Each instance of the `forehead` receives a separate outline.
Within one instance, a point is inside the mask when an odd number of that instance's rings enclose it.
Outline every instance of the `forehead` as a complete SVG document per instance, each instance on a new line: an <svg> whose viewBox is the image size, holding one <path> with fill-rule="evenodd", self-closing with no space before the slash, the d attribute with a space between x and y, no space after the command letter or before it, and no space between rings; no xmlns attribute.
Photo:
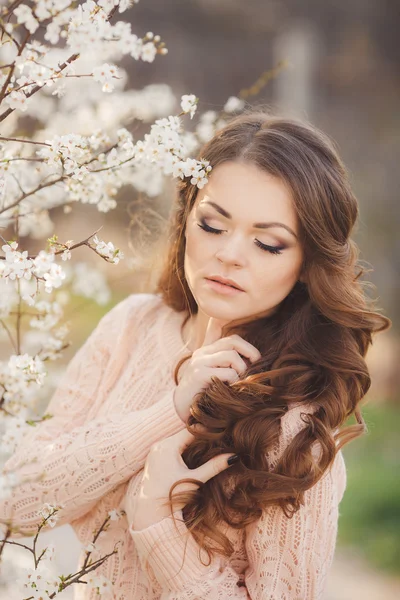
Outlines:
<svg viewBox="0 0 400 600"><path fill-rule="evenodd" d="M208 183L198 193L195 204L205 206L208 199L216 202L230 213L234 219L243 220L250 223L259 221L280 220L296 229L297 217L291 192L284 182L276 177L271 175L255 165L248 163L228 161L219 165L211 170Z"/></svg>

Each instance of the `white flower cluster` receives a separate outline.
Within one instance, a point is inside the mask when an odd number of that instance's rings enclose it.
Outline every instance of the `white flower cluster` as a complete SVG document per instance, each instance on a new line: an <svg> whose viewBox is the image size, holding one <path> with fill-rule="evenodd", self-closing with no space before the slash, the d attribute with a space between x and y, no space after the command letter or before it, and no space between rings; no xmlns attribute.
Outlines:
<svg viewBox="0 0 400 600"><path fill-rule="evenodd" d="M198 102L199 100L195 95L191 94L192 95L183 95L181 98L181 107L184 113L188 113L190 114L190 118L192 119L196 111Z"/></svg>
<svg viewBox="0 0 400 600"><path fill-rule="evenodd" d="M9 361L0 361L0 384L4 390L2 393L3 400L12 413L16 411L16 404L24 405L29 402L30 398L34 395L38 388L42 387L47 373L45 370L43 360L38 356L32 356L27 353L18 355L14 354L10 356ZM15 437L16 432L14 428L13 436Z"/></svg>
<svg viewBox="0 0 400 600"><path fill-rule="evenodd" d="M115 248L113 243L111 242L106 243L98 238L97 235L93 237L93 242L95 245L95 250L104 258L109 262L116 264L120 261L119 260L124 258L124 254L117 248Z"/></svg>
<svg viewBox="0 0 400 600"><path fill-rule="evenodd" d="M40 358L31 356L26 353L25 354L13 355L12 354L8 362L8 370L9 376L24 381L27 385L33 382L40 386L43 385L43 381L46 375L43 362Z"/></svg>
<svg viewBox="0 0 400 600"><path fill-rule="evenodd" d="M109 579L102 575L96 575L95 573L91 573L85 580L90 589L95 589L99 595L107 595L107 596L111 593L113 588L112 583Z"/></svg>
<svg viewBox="0 0 400 600"><path fill-rule="evenodd" d="M135 145L135 159L136 165L142 161L157 165L165 175L173 174L173 177L191 177L191 183L201 189L208 181L207 176L212 168L208 161L199 161L190 158L186 158L187 150L180 134L182 130L181 119L177 116L170 116L167 118L159 119L152 125L150 133L144 136L144 141L138 141Z"/></svg>
<svg viewBox="0 0 400 600"><path fill-rule="evenodd" d="M22 4L15 9L14 13L17 18L17 22L24 25L30 33L34 33L38 29L39 25L38 20L34 16L31 8L26 5Z"/></svg>
<svg viewBox="0 0 400 600"><path fill-rule="evenodd" d="M31 279L33 266L32 260L27 258L28 252L26 251L22 252L22 253L16 250L18 246L17 242L13 242L8 245L3 245L2 249L6 256L5 262L0 262L1 276L13 280L24 277L26 279Z"/></svg>
<svg viewBox="0 0 400 600"><path fill-rule="evenodd" d="M22 411L24 411L37 395L37 391L43 384L47 373L44 370L43 362L39 356L34 357L27 353L20 355L13 354L8 360L0 361L0 385L2 388L3 407L10 413L16 415ZM18 432L16 428L10 434L10 442L17 441L16 436Z"/></svg>
<svg viewBox="0 0 400 600"><path fill-rule="evenodd" d="M47 563L42 559L36 568L25 568L17 581L18 592L23 595L22 597L28 597L34 600L42 600L52 597L52 594L58 594L60 580L55 576Z"/></svg>
<svg viewBox="0 0 400 600"><path fill-rule="evenodd" d="M35 0L35 12L29 7L25 5L18 6L14 11L18 24L23 24L31 33L35 33L42 22L51 19L46 25L44 39L54 45L59 43L60 37L66 38L66 43L74 53L84 51L88 44L97 48L102 42L113 42L120 52L131 55L135 60L141 59L151 63L158 51L162 54L167 54L164 45L158 47L160 36L155 36L151 32L142 40L130 32L130 25L120 21L112 25L108 20L108 15L114 7L118 6L120 14L128 9L133 2L129 0L88 0L75 8L71 8L71 2L67 0ZM8 33L12 31L12 27L7 29Z"/></svg>
<svg viewBox="0 0 400 600"><path fill-rule="evenodd" d="M56 506L48 503L45 503L42 508L37 513L44 519L46 519L46 524L53 528L56 524L59 519L57 512L60 509L66 507L62 504Z"/></svg>
<svg viewBox="0 0 400 600"><path fill-rule="evenodd" d="M40 280L44 281L44 290L49 293L53 291L53 288L57 288L61 286L63 279L65 279L65 274L61 267L54 262L54 253L46 253L44 250L40 251L36 258L32 259L28 258L28 251L19 252L17 249L18 245L17 241L2 246L2 249L5 254L5 260L0 261L0 276L12 280L24 278L30 280L34 276Z"/></svg>
<svg viewBox="0 0 400 600"><path fill-rule="evenodd" d="M30 326L35 329L48 332L58 324L63 315L63 310L60 304L55 301L52 302L44 300L38 300L34 305L36 310L39 312L30 320Z"/></svg>
<svg viewBox="0 0 400 600"><path fill-rule="evenodd" d="M60 167L70 176L78 179L82 179L83 175L89 171L82 163L91 157L88 141L87 139L80 135L72 134L68 134L62 136L56 135L53 139L45 141L46 147L36 151L37 156L44 159L47 165Z"/></svg>
<svg viewBox="0 0 400 600"><path fill-rule="evenodd" d="M0 473L0 500L8 499L11 495L13 488L20 483L20 476L16 473L13 472L9 473Z"/></svg>
<svg viewBox="0 0 400 600"><path fill-rule="evenodd" d="M6 455L14 452L20 444L27 433L31 432L31 426L27 424L25 418L21 416L16 416L7 418L7 427L1 438L0 445L0 451ZM8 481L10 488L16 483L12 479Z"/></svg>
<svg viewBox="0 0 400 600"><path fill-rule="evenodd" d="M152 63L157 53L166 54L168 50L160 43L161 37L150 32L142 39L131 33L130 23L119 21L113 25L107 20L108 14L116 3L109 0L100 0L96 3L92 0L88 0L76 8L74 13L66 19L64 15L62 26L68 26L66 40L67 44L73 52L82 52L89 43L94 50L102 48L104 41L115 46L114 53L117 49L123 55L129 55L136 60L141 60ZM45 39L54 44L58 42L61 26L57 29L53 26L51 30L45 34Z"/></svg>
<svg viewBox="0 0 400 600"><path fill-rule="evenodd" d="M49 544L44 550L40 557L40 561L35 568L24 568L17 580L17 586L19 593L23 593L25 598L26 594L36 600L43 600L59 593L60 579L54 575L53 569L51 564L55 554L55 545ZM51 527L55 526L58 520L57 511L59 508L63 508L63 505L55 506L45 503L42 509L38 513L43 519L47 519L46 524Z"/></svg>
<svg viewBox="0 0 400 600"><path fill-rule="evenodd" d="M98 305L106 305L111 299L111 291L105 276L102 272L83 262L79 262L74 265L72 276L72 283L71 290L74 295L76 295L95 300Z"/></svg>
<svg viewBox="0 0 400 600"><path fill-rule="evenodd" d="M115 89L112 80L114 78L118 78L118 70L116 66L105 63L97 67L93 71L93 76L94 80L99 82L103 84L102 89L103 92L111 92Z"/></svg>
<svg viewBox="0 0 400 600"><path fill-rule="evenodd" d="M64 52L65 56L64 60L73 54L82 53L90 48L93 61L98 62L98 58L114 55L118 57L129 54L133 59L148 62L153 62L157 54L165 55L168 51L160 37L149 31L142 39L132 33L130 23L119 21L112 25L108 18L108 14L115 6L119 6L119 12L124 12L130 5L129 0L89 0L73 8L69 0L35 0L35 10L22 3L13 10L18 24L8 23L4 33L15 36L20 25L24 25L32 35L46 20L44 39L51 45L60 45L60 38L65 38L65 48L56 50L36 41L28 42L22 46L20 54L11 56L22 75L13 74L8 84L4 101L13 110L25 111L36 104L28 94L35 85L51 87L57 82L58 86L51 94L62 98L66 91L64 82L67 77L94 77L94 81L101 81L103 92L111 92L114 88L114 80L119 77L117 67L106 62L92 68L91 73L77 74L72 62L60 70L61 61L52 60L56 53ZM6 80L6 74L0 72L0 89Z"/></svg>
<svg viewBox="0 0 400 600"><path fill-rule="evenodd" d="M182 179L185 177L190 177L191 184L195 185L201 190L208 181L207 176L211 168L209 161L203 160L199 161L192 159L186 159L186 161L180 161L174 165L174 169L173 172L175 177L179 177Z"/></svg>

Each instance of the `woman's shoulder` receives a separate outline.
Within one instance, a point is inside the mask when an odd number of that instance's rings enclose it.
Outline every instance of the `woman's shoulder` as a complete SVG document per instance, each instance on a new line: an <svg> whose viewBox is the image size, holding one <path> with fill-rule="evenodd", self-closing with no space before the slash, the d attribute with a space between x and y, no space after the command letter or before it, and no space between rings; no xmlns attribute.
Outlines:
<svg viewBox="0 0 400 600"><path fill-rule="evenodd" d="M158 306L164 305L160 294L149 293L143 292L137 292L130 294L113 306L110 312L113 311L116 313L126 311L130 313L137 313L147 309L151 309L153 306L160 305Z"/></svg>
<svg viewBox="0 0 400 600"><path fill-rule="evenodd" d="M131 336L139 327L145 327L148 333L153 323L156 323L157 319L168 308L164 303L160 295L149 293L132 293L117 303L108 311L102 316L89 338L88 343L98 345L104 348L111 346L114 347L117 340L120 340L128 334Z"/></svg>
<svg viewBox="0 0 400 600"><path fill-rule="evenodd" d="M114 305L101 319L100 323L110 323L114 322L118 325L131 325L132 320L140 322L147 316L155 315L168 308L164 303L160 295L152 293L143 293L137 292L129 295L125 298Z"/></svg>

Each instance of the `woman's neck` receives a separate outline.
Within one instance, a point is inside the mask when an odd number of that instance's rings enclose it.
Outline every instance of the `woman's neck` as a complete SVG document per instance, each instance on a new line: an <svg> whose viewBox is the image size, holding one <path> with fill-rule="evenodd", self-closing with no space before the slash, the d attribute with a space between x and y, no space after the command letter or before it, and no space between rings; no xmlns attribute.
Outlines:
<svg viewBox="0 0 400 600"><path fill-rule="evenodd" d="M186 347L192 352L201 347L203 343L208 323L209 317L199 310L197 313L192 315L185 321L181 331L182 337Z"/></svg>

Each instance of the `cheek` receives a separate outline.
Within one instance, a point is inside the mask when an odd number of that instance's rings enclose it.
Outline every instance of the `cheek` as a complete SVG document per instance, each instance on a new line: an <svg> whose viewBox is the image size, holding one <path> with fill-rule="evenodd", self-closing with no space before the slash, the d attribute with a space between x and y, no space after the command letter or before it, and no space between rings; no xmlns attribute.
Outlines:
<svg viewBox="0 0 400 600"><path fill-rule="evenodd" d="M211 241L206 242L205 237L203 233L197 225L193 223L188 228L186 239L186 247L185 254L187 259L190 263L194 263L203 262L208 250L211 246Z"/></svg>
<svg viewBox="0 0 400 600"><path fill-rule="evenodd" d="M297 281L300 274L302 260L300 255L296 253L296 256L271 256L268 261L264 261L262 268L257 273L256 282L262 290L266 290L271 293L272 292L278 296L285 297L290 291Z"/></svg>
<svg viewBox="0 0 400 600"><path fill-rule="evenodd" d="M201 238L201 231L197 232L194 226L188 228L186 239L186 244L184 262L186 276L188 277L199 268L204 260L207 246Z"/></svg>

